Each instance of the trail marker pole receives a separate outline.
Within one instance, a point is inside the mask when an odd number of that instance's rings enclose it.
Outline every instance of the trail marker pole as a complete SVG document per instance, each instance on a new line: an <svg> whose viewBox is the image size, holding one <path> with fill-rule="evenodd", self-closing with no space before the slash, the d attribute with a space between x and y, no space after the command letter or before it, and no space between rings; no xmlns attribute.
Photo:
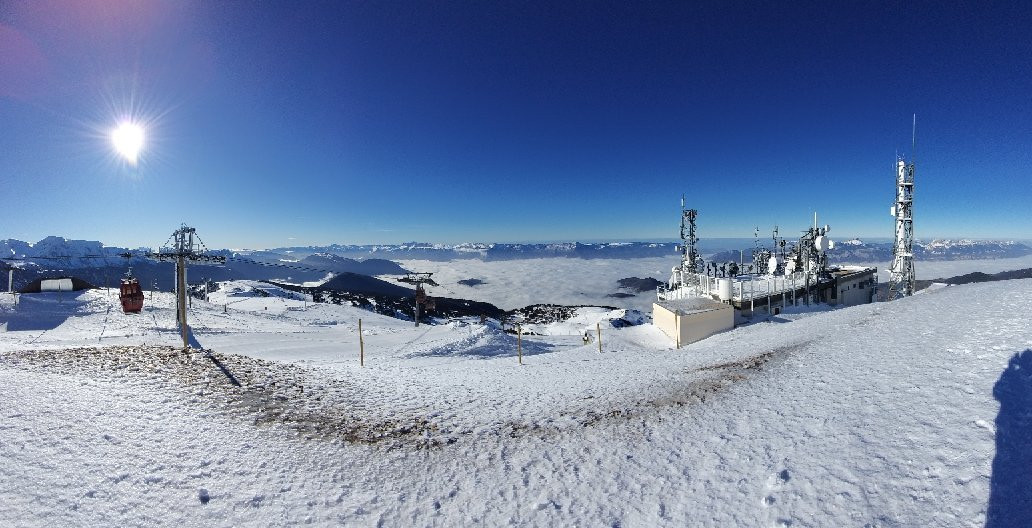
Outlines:
<svg viewBox="0 0 1032 528"><path fill-rule="evenodd" d="M360 366L364 367L364 342L362 330L362 322L359 318L358 325L358 329L360 345Z"/></svg>
<svg viewBox="0 0 1032 528"><path fill-rule="evenodd" d="M600 323L597 323L597 335L598 341L599 353L602 353L602 345L601 336Z"/></svg>
<svg viewBox="0 0 1032 528"><path fill-rule="evenodd" d="M518 363L522 366L522 356L521 339L522 333L520 324L517 324L517 335L518 341L517 339L518 351Z"/></svg>

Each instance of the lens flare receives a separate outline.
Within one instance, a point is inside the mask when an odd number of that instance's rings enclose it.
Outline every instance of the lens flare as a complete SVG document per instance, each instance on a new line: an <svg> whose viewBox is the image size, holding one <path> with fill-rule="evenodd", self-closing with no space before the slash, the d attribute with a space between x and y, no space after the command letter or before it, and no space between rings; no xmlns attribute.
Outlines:
<svg viewBox="0 0 1032 528"><path fill-rule="evenodd" d="M139 153L144 144L145 137L143 128L136 124L129 122L123 122L112 132L111 137L114 146L117 152L131 164L135 165L138 159Z"/></svg>

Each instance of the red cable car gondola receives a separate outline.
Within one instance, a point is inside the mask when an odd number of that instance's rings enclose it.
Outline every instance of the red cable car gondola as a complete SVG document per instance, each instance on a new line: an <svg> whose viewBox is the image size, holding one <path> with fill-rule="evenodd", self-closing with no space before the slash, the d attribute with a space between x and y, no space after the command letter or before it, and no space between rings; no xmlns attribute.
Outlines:
<svg viewBox="0 0 1032 528"><path fill-rule="evenodd" d="M144 294L137 279L131 275L131 268L124 278L121 279L119 299L120 298L124 313L141 313L144 300Z"/></svg>

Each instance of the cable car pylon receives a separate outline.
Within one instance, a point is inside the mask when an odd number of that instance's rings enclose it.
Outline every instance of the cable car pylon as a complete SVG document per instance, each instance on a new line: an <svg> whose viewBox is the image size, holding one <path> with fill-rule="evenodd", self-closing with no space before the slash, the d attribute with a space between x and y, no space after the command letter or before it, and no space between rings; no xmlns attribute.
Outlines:
<svg viewBox="0 0 1032 528"><path fill-rule="evenodd" d="M222 264L227 260L224 256L209 255L206 247L197 235L195 229L182 224L169 238L174 243L170 246L166 245L160 249L158 253L148 253L146 257L160 261L174 261L176 266L177 315L184 349L189 349L189 336L187 320L186 283L186 271L187 261L196 262L208 262Z"/></svg>

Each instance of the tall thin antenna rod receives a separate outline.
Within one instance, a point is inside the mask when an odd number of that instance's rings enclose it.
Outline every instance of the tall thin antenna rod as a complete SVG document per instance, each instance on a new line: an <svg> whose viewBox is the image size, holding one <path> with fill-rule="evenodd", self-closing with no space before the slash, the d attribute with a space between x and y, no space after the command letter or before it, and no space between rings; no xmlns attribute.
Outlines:
<svg viewBox="0 0 1032 528"><path fill-rule="evenodd" d="M913 114L912 137L912 141L911 162L913 163L916 158L916 114L917 113Z"/></svg>

